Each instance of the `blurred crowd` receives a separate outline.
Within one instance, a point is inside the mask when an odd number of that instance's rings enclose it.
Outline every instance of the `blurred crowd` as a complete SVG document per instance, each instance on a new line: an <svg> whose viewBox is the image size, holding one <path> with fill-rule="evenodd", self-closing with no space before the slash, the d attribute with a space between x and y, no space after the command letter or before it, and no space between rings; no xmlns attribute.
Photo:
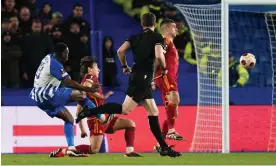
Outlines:
<svg viewBox="0 0 276 166"><path fill-rule="evenodd" d="M82 18L84 10L82 5L78 3L72 7L72 13L68 18L63 18L63 14L58 11L53 11L51 4L47 3L43 4L40 8L37 9L36 0L2 0L1 19L1 25L2 41L1 45L2 51L1 61L2 65L1 70L2 68L2 88L28 88L32 87L35 73L42 59L48 54L52 52L53 45L59 42L64 42L68 45L70 52L68 61L65 65L66 70L74 80L80 81L80 60L82 57L91 55L90 34L90 23ZM103 49L105 54L111 62L114 57L114 51L112 51L112 39L107 36ZM108 79L113 76L107 76L105 80L112 85L116 84ZM107 63L107 67L113 66Z"/></svg>
<svg viewBox="0 0 276 166"><path fill-rule="evenodd" d="M179 56L182 56L188 63L192 65L196 65L196 59L193 41L192 38L191 33L188 26L185 22L186 22L185 19L181 13L171 4L167 3L163 0L131 0L127 1L123 0L114 0L115 3L122 7L123 11L138 21L140 21L143 14L148 12L152 12L156 15L157 23L156 31L159 31L159 26L163 19L168 18L174 20L178 29L178 33L176 38L174 39L174 43L179 53Z"/></svg>

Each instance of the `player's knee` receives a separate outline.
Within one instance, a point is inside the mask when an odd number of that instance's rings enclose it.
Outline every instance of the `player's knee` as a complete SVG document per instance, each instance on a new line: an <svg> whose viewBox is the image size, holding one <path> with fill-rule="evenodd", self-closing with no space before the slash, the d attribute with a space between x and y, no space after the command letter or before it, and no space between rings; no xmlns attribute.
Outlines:
<svg viewBox="0 0 276 166"><path fill-rule="evenodd" d="M129 105L123 104L122 107L122 114L127 115L131 112L131 111L128 106Z"/></svg>
<svg viewBox="0 0 276 166"><path fill-rule="evenodd" d="M159 111L157 110L150 110L152 111L148 111L148 115L151 116L158 116L159 115Z"/></svg>
<svg viewBox="0 0 276 166"><path fill-rule="evenodd" d="M90 150L91 154L94 154L99 152L100 148L100 146L96 146L98 145L94 146L90 146Z"/></svg>
<svg viewBox="0 0 276 166"><path fill-rule="evenodd" d="M169 100L169 103L177 105L180 103L180 99L178 93L173 91L174 92L171 92Z"/></svg>
<svg viewBox="0 0 276 166"><path fill-rule="evenodd" d="M136 125L134 121L130 120L129 121L129 127L134 128L136 128Z"/></svg>

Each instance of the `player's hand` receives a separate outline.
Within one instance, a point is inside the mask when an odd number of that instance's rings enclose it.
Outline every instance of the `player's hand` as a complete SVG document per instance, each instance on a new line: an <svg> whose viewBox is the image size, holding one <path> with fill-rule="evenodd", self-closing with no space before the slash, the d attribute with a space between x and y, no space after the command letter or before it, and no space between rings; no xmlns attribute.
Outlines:
<svg viewBox="0 0 276 166"><path fill-rule="evenodd" d="M104 95L104 99L106 99L113 94L115 93L112 91L110 91Z"/></svg>
<svg viewBox="0 0 276 166"><path fill-rule="evenodd" d="M125 68L123 68L123 73L127 75L131 73L132 72L130 67L128 66Z"/></svg>
<svg viewBox="0 0 276 166"><path fill-rule="evenodd" d="M155 82L152 82L151 84L152 90L156 90L156 86Z"/></svg>
<svg viewBox="0 0 276 166"><path fill-rule="evenodd" d="M98 91L99 89L100 91L101 84L95 83L93 83L91 87L87 89L89 90L86 92L93 92L93 93Z"/></svg>
<svg viewBox="0 0 276 166"><path fill-rule="evenodd" d="M166 75L168 73L168 69L164 69L163 71L162 69L162 76Z"/></svg>
<svg viewBox="0 0 276 166"><path fill-rule="evenodd" d="M87 133L85 131L81 131L81 138L83 138L87 137Z"/></svg>

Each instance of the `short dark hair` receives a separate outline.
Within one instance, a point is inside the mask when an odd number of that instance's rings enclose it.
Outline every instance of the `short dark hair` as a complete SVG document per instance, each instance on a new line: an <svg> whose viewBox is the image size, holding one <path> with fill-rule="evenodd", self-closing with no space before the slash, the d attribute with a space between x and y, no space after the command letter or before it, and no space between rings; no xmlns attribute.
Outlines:
<svg viewBox="0 0 276 166"><path fill-rule="evenodd" d="M76 3L75 5L74 3L73 9L75 9L77 7L82 7L83 9L83 5L80 3Z"/></svg>
<svg viewBox="0 0 276 166"><path fill-rule="evenodd" d="M161 22L160 27L162 27L164 25L171 23L175 23L174 20L170 19L165 19Z"/></svg>
<svg viewBox="0 0 276 166"><path fill-rule="evenodd" d="M155 25L153 24L156 24L156 16L152 13L148 12L150 13L145 13L142 17L142 22L141 22L143 26L147 27L151 27Z"/></svg>
<svg viewBox="0 0 276 166"><path fill-rule="evenodd" d="M81 69L79 70L84 74L86 74L88 72L87 69L87 68L92 66L94 64L92 63L97 63L97 57L95 56L86 56L82 58L80 62Z"/></svg>
<svg viewBox="0 0 276 166"><path fill-rule="evenodd" d="M56 44L54 48L54 52L56 56L61 57L66 49L68 48L66 44L61 42L60 42Z"/></svg>

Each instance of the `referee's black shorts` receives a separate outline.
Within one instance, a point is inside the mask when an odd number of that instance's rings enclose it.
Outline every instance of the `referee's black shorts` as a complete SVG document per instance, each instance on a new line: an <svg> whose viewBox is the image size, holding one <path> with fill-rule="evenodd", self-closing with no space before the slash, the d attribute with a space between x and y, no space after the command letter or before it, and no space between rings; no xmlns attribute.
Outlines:
<svg viewBox="0 0 276 166"><path fill-rule="evenodd" d="M151 99L153 98L152 93L151 84L153 77L153 73L151 72L133 72L130 74L129 81L129 86L126 93L128 96L132 97L132 98L135 102L139 103L143 100L147 99Z"/></svg>

